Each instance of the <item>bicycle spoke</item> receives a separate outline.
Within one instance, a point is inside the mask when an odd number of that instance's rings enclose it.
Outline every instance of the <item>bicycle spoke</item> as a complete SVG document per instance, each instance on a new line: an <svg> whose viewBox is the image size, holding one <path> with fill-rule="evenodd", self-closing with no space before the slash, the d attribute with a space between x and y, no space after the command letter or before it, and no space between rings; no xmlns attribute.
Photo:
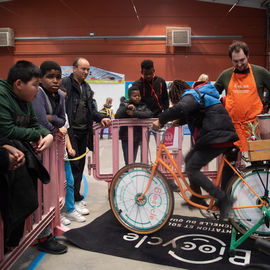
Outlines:
<svg viewBox="0 0 270 270"><path fill-rule="evenodd" d="M262 180L261 176L258 171L258 169L255 169L256 172L258 176L260 181L266 191L266 187ZM268 177L268 171L267 173L267 179Z"/></svg>

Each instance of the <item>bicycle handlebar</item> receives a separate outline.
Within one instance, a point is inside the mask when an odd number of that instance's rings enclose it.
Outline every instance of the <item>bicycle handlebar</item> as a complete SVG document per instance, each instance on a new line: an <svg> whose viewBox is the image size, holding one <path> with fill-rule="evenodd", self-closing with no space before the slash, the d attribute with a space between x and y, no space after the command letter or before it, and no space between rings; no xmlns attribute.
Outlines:
<svg viewBox="0 0 270 270"><path fill-rule="evenodd" d="M151 127L151 123L150 125L148 125L149 132L150 131L154 133L163 133L167 131L167 129L171 128L173 125L173 123L172 122L168 122L167 124L162 127L162 128L157 131L152 129Z"/></svg>

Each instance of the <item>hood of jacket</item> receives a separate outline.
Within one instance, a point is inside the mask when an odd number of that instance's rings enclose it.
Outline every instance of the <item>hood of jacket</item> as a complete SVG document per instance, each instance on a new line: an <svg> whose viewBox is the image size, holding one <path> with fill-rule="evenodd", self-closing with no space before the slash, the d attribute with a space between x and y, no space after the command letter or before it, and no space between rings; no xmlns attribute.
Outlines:
<svg viewBox="0 0 270 270"><path fill-rule="evenodd" d="M181 97L181 100L185 95L189 94L193 95L196 100L199 104L201 104L201 100L200 96L204 98L205 102L205 106L208 107L217 104L221 103L219 99L219 93L215 87L211 84L206 84L194 89L188 89L184 90L184 92Z"/></svg>

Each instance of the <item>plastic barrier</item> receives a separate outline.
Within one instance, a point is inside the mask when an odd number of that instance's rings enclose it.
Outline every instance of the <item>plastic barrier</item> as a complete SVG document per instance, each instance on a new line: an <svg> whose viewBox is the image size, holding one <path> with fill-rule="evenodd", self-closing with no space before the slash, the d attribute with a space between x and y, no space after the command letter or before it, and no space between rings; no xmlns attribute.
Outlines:
<svg viewBox="0 0 270 270"><path fill-rule="evenodd" d="M112 142L110 146L112 149L111 153L107 148L105 152L107 160L109 155L111 155L112 163L112 171L105 173L101 172L101 161L102 157L101 152L99 137L99 130L101 129L101 125L97 124L93 127L94 133L94 150L92 154L92 158L88 156L88 169L89 175L93 174L94 178L98 180L102 180L110 183L114 175L124 164L120 165L119 152L119 148L122 156L121 143L119 139L119 128L122 126L128 126L128 142L130 151L129 152L129 163L133 163L133 126L141 126L142 128L141 162L145 163L149 163L148 156L148 146L149 148L148 139L149 138L148 131L148 127L155 119L129 119L114 119L112 122ZM174 158L179 168L183 168L181 169L184 170L183 159L183 147L185 146L186 150L190 148L191 142L190 135L186 135L184 142L183 139L184 137L182 131L182 127L176 127L174 133L174 141L172 145L168 147ZM212 166L207 166L203 168L204 173L215 181L217 175L218 165L218 159L212 162ZM159 168L165 175L165 176L169 177L168 173L163 168ZM157 144L159 144L160 138L158 133L156 139Z"/></svg>
<svg viewBox="0 0 270 270"><path fill-rule="evenodd" d="M39 206L33 214L26 219L25 224L24 235L19 244L14 250L4 255L3 223L0 214L0 269L3 270L9 269L21 255L37 238L39 234L43 231L46 226L50 225L54 235L60 236L66 229L61 226L60 219L60 208L64 205L65 193L65 179L64 160L63 162L65 146L64 142L55 140L50 149L43 153L42 157L44 165L48 171L51 179L50 183L46 185L42 185L41 181L38 180L38 194Z"/></svg>

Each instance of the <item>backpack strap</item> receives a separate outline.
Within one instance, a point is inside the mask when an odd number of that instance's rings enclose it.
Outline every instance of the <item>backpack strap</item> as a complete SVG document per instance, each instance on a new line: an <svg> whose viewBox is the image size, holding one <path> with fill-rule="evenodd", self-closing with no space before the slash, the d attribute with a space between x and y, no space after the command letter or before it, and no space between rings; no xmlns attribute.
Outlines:
<svg viewBox="0 0 270 270"><path fill-rule="evenodd" d="M196 91L199 96L201 105L201 107L205 108L205 98L204 100L205 92L201 97L201 94L199 90L198 89L198 88L193 89Z"/></svg>

